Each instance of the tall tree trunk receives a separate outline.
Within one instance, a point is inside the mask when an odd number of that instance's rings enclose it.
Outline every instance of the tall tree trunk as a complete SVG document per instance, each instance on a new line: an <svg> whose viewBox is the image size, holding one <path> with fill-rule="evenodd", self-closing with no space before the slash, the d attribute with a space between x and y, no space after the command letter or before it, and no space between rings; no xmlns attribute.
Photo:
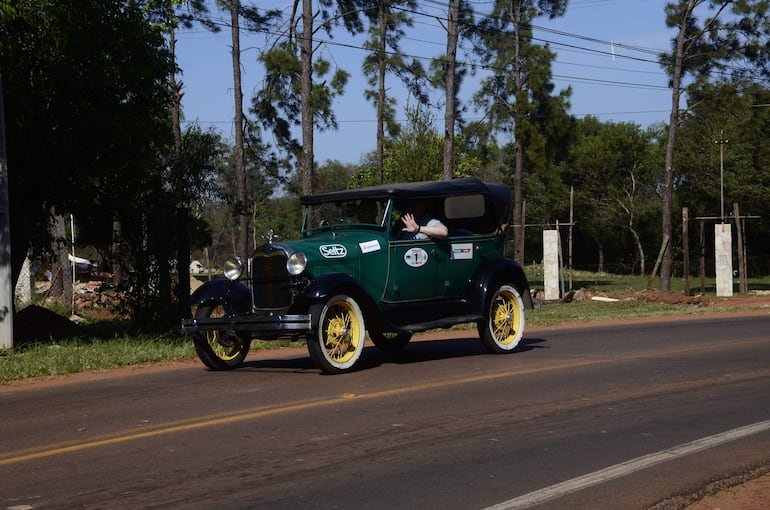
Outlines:
<svg viewBox="0 0 770 510"><path fill-rule="evenodd" d="M305 196L313 193L314 153L314 112L311 100L312 88L313 21L312 0L302 0L303 14L303 30L300 40L301 72L301 112L302 134L301 174L302 192Z"/></svg>
<svg viewBox="0 0 770 510"><path fill-rule="evenodd" d="M63 217L54 210L51 210L51 232L52 244L51 248L54 255L54 261L52 271L53 275L52 286L50 291L52 295L62 295L63 303L70 308L70 313L75 313L72 307L73 297L72 267L68 256L70 252L68 238L67 240L65 221Z"/></svg>
<svg viewBox="0 0 770 510"><path fill-rule="evenodd" d="M387 1L383 1L379 3L378 11L379 47L378 62L379 66L378 75L377 125L376 142L376 180L380 183L384 183L384 118L386 95L385 91L386 59L385 48L386 50L387 10L389 5Z"/></svg>
<svg viewBox="0 0 770 510"><path fill-rule="evenodd" d="M523 75L524 71L520 56L521 50L521 2L512 2L513 25L515 34L514 51L514 84L516 101L515 108L514 144L515 152L515 165L513 183L513 194L514 202L513 206L514 240L514 259L523 264L524 260L524 229L522 209L523 205L523 142L521 134L523 117L519 103L523 89Z"/></svg>
<svg viewBox="0 0 770 510"><path fill-rule="evenodd" d="M597 272L599 273L603 273L604 271L604 246L601 240L598 244L598 265Z"/></svg>
<svg viewBox="0 0 770 510"><path fill-rule="evenodd" d="M232 57L235 114L234 115L235 147L235 164L237 199L236 206L239 222L237 245L237 253L244 262L249 258L249 236L248 230L249 226L247 184L245 163L244 140L243 96L241 79L239 18L240 8L240 0L232 0L229 5L231 17Z"/></svg>
<svg viewBox="0 0 770 510"><path fill-rule="evenodd" d="M672 239L673 175L674 151L680 116L679 104L681 96L681 81L683 69L684 50L686 39L686 31L694 9L701 0L689 0L685 14L679 26L674 53L672 76L672 95L668 137L666 146L662 204L662 239ZM673 268L672 242L668 242L665 249L660 270L660 289L664 291L670 291Z"/></svg>
<svg viewBox="0 0 770 510"><path fill-rule="evenodd" d="M446 103L443 153L443 165L444 179L449 180L453 178L454 162L454 134L456 115L456 77L455 72L458 40L459 34L459 0L449 0L447 32L446 71Z"/></svg>
<svg viewBox="0 0 770 510"><path fill-rule="evenodd" d="M191 312L188 304L190 292L190 251L189 218L186 204L179 201L176 206L177 224L177 271L178 279L176 289L176 297L179 309L179 315L184 318L188 318ZM175 31L172 23L169 35L169 48L172 66L170 77L171 84L174 92L172 108L172 127L174 142L175 165L183 165L182 156L181 117L182 84L177 79L175 68L176 64L175 51ZM169 3L169 20L173 19L173 6ZM174 185L181 186L181 180L178 175ZM182 197L181 191L177 191L176 196Z"/></svg>
<svg viewBox="0 0 770 510"><path fill-rule="evenodd" d="M122 225L119 219L113 219L112 229L111 262L112 280L113 284L116 288L120 288L123 283L122 258Z"/></svg>
<svg viewBox="0 0 770 510"><path fill-rule="evenodd" d="M634 239L640 259L640 275L644 276L646 271L645 264L645 255L643 246L639 235L632 225L630 225L629 229Z"/></svg>

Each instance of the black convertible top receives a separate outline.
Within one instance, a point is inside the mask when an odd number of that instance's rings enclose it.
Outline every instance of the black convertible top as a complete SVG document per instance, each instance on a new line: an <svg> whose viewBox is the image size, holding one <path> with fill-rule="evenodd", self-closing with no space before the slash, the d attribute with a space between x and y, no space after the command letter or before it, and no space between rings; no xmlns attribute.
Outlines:
<svg viewBox="0 0 770 510"><path fill-rule="evenodd" d="M496 201L510 202L511 196L509 188L502 184L485 183L476 178L388 184L330 192L314 195L301 196L302 205L309 205L333 201L386 198L408 199L413 198L433 198L445 196L455 196L473 194L483 194L492 195Z"/></svg>
<svg viewBox="0 0 770 510"><path fill-rule="evenodd" d="M493 183L486 183L476 178L466 178L460 179L388 184L330 192L314 195L301 196L301 205L311 205L329 202L365 199L385 199L390 198L403 200L408 199L424 199L466 195L481 194L488 196L491 202L498 224L505 223L510 214L511 200L511 192L509 187L503 184Z"/></svg>

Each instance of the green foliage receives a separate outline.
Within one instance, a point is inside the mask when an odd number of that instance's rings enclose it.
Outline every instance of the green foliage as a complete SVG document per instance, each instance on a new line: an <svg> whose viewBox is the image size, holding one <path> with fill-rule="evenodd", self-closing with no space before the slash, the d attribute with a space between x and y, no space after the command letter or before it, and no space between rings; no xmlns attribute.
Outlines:
<svg viewBox="0 0 770 510"><path fill-rule="evenodd" d="M268 231L269 227L279 231L274 224L273 219L283 220L286 215L274 216L275 212L271 212L270 197L284 182L280 160L262 142L258 133L250 131L245 158L247 177L247 202L243 207L239 207L235 195L236 184L235 167L232 148L221 144L221 139L210 139L205 136L198 140L202 149L206 143L217 142L206 152L201 153L210 155L203 185L199 192L193 212L201 226L197 231L200 235L208 231L212 233L208 244L193 244L194 257L202 260L206 258L202 252L205 247L211 248L208 254L212 266L220 267L223 260L235 253L235 242L238 226L238 216L241 211L250 217L249 247L254 247ZM293 222L291 227L296 229L297 222Z"/></svg>
<svg viewBox="0 0 770 510"><path fill-rule="evenodd" d="M234 252L237 213L249 214L254 224L248 236L255 245L270 227L284 238L298 236L300 210L296 197L301 186L290 178L302 146L295 136L301 120L300 54L294 38L283 39L259 57L265 69L263 86L251 103L256 123L247 122L248 201L235 205L232 153L216 133L193 126L184 133L181 154L173 152L168 108L172 98L167 76L172 68L163 31L200 21L215 29L202 1L158 0L129 3L118 0L59 2L48 0L0 0L0 64L4 82L15 275L29 246L40 252L50 245L48 225L51 208L76 216L79 242L89 244L108 259L116 230L121 242L114 258L128 271L132 308L154 327L174 316L169 289L179 229L179 206L188 206L193 213L192 245L197 254L207 245L213 265ZM638 270L658 252L666 126L645 130L631 123L606 123L590 117L580 120L568 116L570 88L557 93L551 79L552 50L532 40L531 25L536 18L561 16L566 0L529 0L521 2L496 1L491 15L472 25L467 4L462 7L462 30L477 43L479 62L489 70L473 101L485 111L484 122L468 123L455 138L455 177L476 176L524 190L527 224L567 221L569 188L575 189L576 263L592 268L605 261L608 267ZM685 205L693 216L717 216L720 211L720 167L723 162L726 214L737 201L743 214L754 216L747 224L750 271L770 271L770 218L763 217L770 208L770 147L765 143L770 126L770 105L768 44L770 1L695 2L699 16L684 20L686 1L680 0L667 7L669 27L685 23L689 46L685 66L688 106L676 145L674 213ZM384 143L384 179L389 182L443 179L443 141L434 119L418 106L406 108L408 121L403 127L395 123L396 100L378 93L380 67L404 80L417 98L422 68L399 53L398 43L411 25L409 0L377 5L356 0L322 0L315 27L331 34L343 23L350 33L363 32L362 13L370 17L369 52L362 65L370 84L365 96L381 108L389 137ZM348 72L315 55L312 64L315 76L310 98L316 129L335 129L334 103L350 80ZM314 170L313 185L316 192L378 184L375 158L370 156L357 166L330 161ZM240 13L251 28L271 22L279 15L244 6ZM447 63L438 58L431 65L432 84L443 86ZM540 229L527 228L528 251L536 254L541 243ZM387 9L385 40L379 41L377 6ZM716 140L724 138L722 162ZM679 249L679 228L674 228L674 244ZM671 56L661 58L670 71ZM258 126L272 134L264 138Z"/></svg>
<svg viewBox="0 0 770 510"><path fill-rule="evenodd" d="M491 76L482 80L480 87L473 101L487 112L488 122L499 129L510 131L514 129L515 123L534 118L546 107L545 102L549 101L552 90L550 64L555 57L548 47L533 43L530 23L541 14L553 17L561 15L566 7L566 0L552 0L543 2L525 1L515 3L496 1L490 15L481 20L473 34L480 43L476 51L492 71Z"/></svg>
<svg viewBox="0 0 770 510"><path fill-rule="evenodd" d="M298 159L301 149L301 145L294 132L294 128L301 125L302 104L300 79L302 68L297 44L292 41L285 41L260 54L259 59L265 67L265 77L262 87L253 98L251 111L265 129L271 131L279 147L285 151L290 159ZM309 99L313 110L314 126L322 130L336 128L336 118L332 106L335 99L342 94L349 78L349 73L342 69L332 67L329 61L317 57L313 62L314 81Z"/></svg>
<svg viewBox="0 0 770 510"><path fill-rule="evenodd" d="M422 106L406 107L408 124L396 139L388 142L385 149L385 182L412 182L438 180L443 177L443 140L437 135L433 126L433 119Z"/></svg>
<svg viewBox="0 0 770 510"><path fill-rule="evenodd" d="M298 157L300 145L292 133L293 127L299 124L299 118L301 110L299 76L301 72L301 64L297 55L297 48L295 44L287 42L261 54L259 58L265 69L264 85L253 98L251 113L255 114L266 129L270 129L276 138L278 145L293 156Z"/></svg>
<svg viewBox="0 0 770 510"><path fill-rule="evenodd" d="M770 253L770 220L766 213L770 208L770 149L765 141L770 125L770 108L760 106L770 104L770 90L757 84L723 83L704 88L691 96L695 105L683 118L677 145L677 165L680 175L677 184L677 194L680 204L689 208L691 217L720 218L722 211L722 193L724 193L724 211L727 221L732 221L733 204L738 203L742 216L753 216L744 222L750 263L749 272L768 271L767 257ZM714 229L709 228L709 237Z"/></svg>
<svg viewBox="0 0 770 510"><path fill-rule="evenodd" d="M172 192L176 194L174 203L193 206L205 196L210 196L214 191L216 182L213 177L223 172L227 162L227 157L229 150L219 134L212 129L204 131L198 124L190 124L182 134L181 154L169 156L169 163L167 169L168 174L165 179L171 186Z"/></svg>
<svg viewBox="0 0 770 510"><path fill-rule="evenodd" d="M613 260L633 260L632 265L645 269L642 258L645 254L654 250L659 239L654 231L644 236L645 242L640 246L635 243L636 236L641 231L640 224L657 215L659 200L657 193L659 178L654 140L654 131L643 131L640 126L632 123L603 123L591 116L575 121L573 136L562 171L563 184L574 187L575 218L577 223L575 233L591 240L599 257L611 254Z"/></svg>
<svg viewBox="0 0 770 510"><path fill-rule="evenodd" d="M349 188L357 188L377 185L381 183L377 179L375 167L372 165L366 165L359 168L351 178L349 184Z"/></svg>
<svg viewBox="0 0 770 510"><path fill-rule="evenodd" d="M346 164L340 162L336 160L330 160L318 167L314 175L313 189L320 193L331 191L335 191L350 188L350 180L357 170L354 165Z"/></svg>
<svg viewBox="0 0 770 510"><path fill-rule="evenodd" d="M767 56L767 49L770 44L770 0L720 0L711 2L684 0L667 3L666 10L666 23L668 27L679 27L684 25L687 43L684 49L686 56L683 60L682 74L694 77L688 87L690 91L706 86L713 81L713 76L719 76L722 80L734 82L755 81L760 77L766 80L770 74L770 60ZM661 55L661 61L672 76L673 70L674 54Z"/></svg>
<svg viewBox="0 0 770 510"><path fill-rule="evenodd" d="M0 37L0 67L3 71L6 112L10 199L13 212L11 223L14 276L30 246L37 255L49 246L47 226L51 209L77 217L80 224L88 225L93 243L106 248L113 242L113 226L118 222L136 235L123 238L125 253L137 253L153 244L153 234L168 242L169 230L150 228L148 221L174 215L159 211L172 201L163 189L161 156L171 141L169 109L171 95L167 77L171 64L160 25L138 6L119 0L83 0L75 3L31 0L12 2L14 9L6 12ZM140 267L147 259L126 259L126 268Z"/></svg>
<svg viewBox="0 0 770 510"><path fill-rule="evenodd" d="M414 58L410 61L406 59L400 48L400 40L406 35L404 28L413 26L413 19L409 12L417 9L417 3L413 0L396 0L387 2L379 2L376 9L370 9L365 12L370 21L369 38L363 45L368 52L363 61L362 70L371 88L364 91L364 96L374 104L377 111L378 122L382 122L390 136L398 136L400 127L395 118L395 99L387 97L385 86L386 74L393 74L401 80L414 97L425 101L425 95L421 82L424 77L424 71L419 60Z"/></svg>
<svg viewBox="0 0 770 510"><path fill-rule="evenodd" d="M256 206L253 221L255 228L255 234L254 245L266 242L268 232L271 228L279 240L296 239L300 237L301 217L302 212L298 198L289 196L282 196L259 202Z"/></svg>
<svg viewBox="0 0 770 510"><path fill-rule="evenodd" d="M676 163L682 174L677 191L698 215L720 215L720 167L724 166L724 188L727 214L734 202L739 202L746 212L758 214L769 207L770 176L769 151L764 138L770 126L770 109L754 106L768 103L770 99L770 90L753 84L745 86L738 84L717 84L692 95L695 105L683 119L677 146L679 157ZM720 151L724 155L720 162ZM719 141L725 141L721 147Z"/></svg>

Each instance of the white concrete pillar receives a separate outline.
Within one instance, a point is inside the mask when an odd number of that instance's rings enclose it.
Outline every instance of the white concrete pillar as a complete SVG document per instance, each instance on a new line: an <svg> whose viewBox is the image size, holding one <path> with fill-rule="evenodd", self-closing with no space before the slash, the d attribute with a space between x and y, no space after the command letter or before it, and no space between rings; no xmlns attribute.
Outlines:
<svg viewBox="0 0 770 510"><path fill-rule="evenodd" d="M31 304L34 292L34 273L31 268L32 264L30 258L26 257L23 263L22 268L17 280L14 291L16 302L21 309L28 305Z"/></svg>
<svg viewBox="0 0 770 510"><path fill-rule="evenodd" d="M4 96L2 82L2 76L0 76L0 350L6 350L13 347L13 290L11 264L10 237L10 220L8 186L8 170L6 158L5 135Z"/></svg>
<svg viewBox="0 0 770 510"><path fill-rule="evenodd" d="M732 247L731 224L715 224L715 258L716 280L716 295L719 297L728 297L733 295L733 275L732 252Z"/></svg>
<svg viewBox="0 0 770 510"><path fill-rule="evenodd" d="M559 245L558 230L543 230L543 255L544 277L544 300L557 300L560 298L559 285Z"/></svg>

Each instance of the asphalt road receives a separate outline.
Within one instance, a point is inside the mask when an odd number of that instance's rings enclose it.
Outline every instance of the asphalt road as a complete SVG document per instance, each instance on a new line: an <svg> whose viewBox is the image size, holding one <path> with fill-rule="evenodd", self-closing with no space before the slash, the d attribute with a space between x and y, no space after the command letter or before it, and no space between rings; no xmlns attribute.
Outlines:
<svg viewBox="0 0 770 510"><path fill-rule="evenodd" d="M430 508L646 509L697 491L710 482L770 464L770 314L716 319L629 323L613 326L529 330L519 351L509 355L487 355L473 332L452 332L414 342L399 354L383 354L371 346L364 354L362 371L329 377L312 368L305 351L285 350L259 354L234 372L207 372L199 362L161 369L142 369L90 378L71 378L49 384L0 388L0 509L107 508L425 509Z"/></svg>

